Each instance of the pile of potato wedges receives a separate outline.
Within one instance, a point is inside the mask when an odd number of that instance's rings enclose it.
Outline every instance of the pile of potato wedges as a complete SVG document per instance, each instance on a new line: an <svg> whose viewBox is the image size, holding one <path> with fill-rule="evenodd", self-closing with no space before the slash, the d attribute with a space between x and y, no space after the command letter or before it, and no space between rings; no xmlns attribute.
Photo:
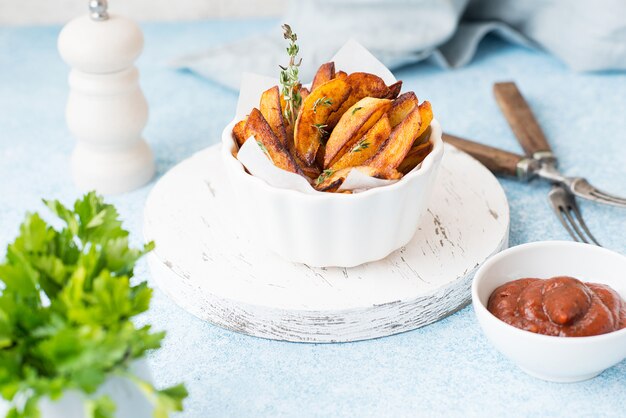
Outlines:
<svg viewBox="0 0 626 418"><path fill-rule="evenodd" d="M246 118L238 122L233 129L233 136L240 147L249 137L254 137L273 164L282 169L302 175L319 191L336 192L352 169L357 169L373 177L388 179L399 179L418 165L432 149L429 126L433 118L432 106L427 100L419 104L414 91L400 94L402 85L401 80L389 86L378 76L361 72L347 74L342 71L335 71L334 62L328 62L319 67L310 89L299 87L302 102L294 124L290 124L284 117L285 104L277 85L262 93L259 108L254 108Z"/></svg>

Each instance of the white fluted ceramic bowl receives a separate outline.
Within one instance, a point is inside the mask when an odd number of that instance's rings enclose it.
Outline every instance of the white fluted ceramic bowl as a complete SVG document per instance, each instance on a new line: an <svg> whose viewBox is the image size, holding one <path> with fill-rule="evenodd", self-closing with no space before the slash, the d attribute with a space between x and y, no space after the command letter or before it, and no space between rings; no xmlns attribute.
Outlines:
<svg viewBox="0 0 626 418"><path fill-rule="evenodd" d="M430 138L433 143L433 149L423 162L420 168L409 173L396 183L355 194L326 193L308 194L297 191L273 187L262 180L247 174L240 162L233 156L236 146L232 136L232 129L236 121L231 122L224 130L222 136L222 157L233 189L234 205L252 239L288 260L319 267L331 266L350 267L382 259L410 241L427 206L444 151L440 124L435 119L431 123L432 132Z"/></svg>
<svg viewBox="0 0 626 418"><path fill-rule="evenodd" d="M490 295L497 287L511 280L529 277L546 279L557 276L572 276L582 281L609 285L624 298L626 297L626 257L606 249L592 245L566 241L547 241L520 245L503 251L486 261L478 270L472 283L472 301L477 318L485 334L497 349L530 375L549 381L560 382L574 382L589 379L626 358L626 329L596 336L582 337L559 337L542 335L519 329L500 320L486 309Z"/></svg>

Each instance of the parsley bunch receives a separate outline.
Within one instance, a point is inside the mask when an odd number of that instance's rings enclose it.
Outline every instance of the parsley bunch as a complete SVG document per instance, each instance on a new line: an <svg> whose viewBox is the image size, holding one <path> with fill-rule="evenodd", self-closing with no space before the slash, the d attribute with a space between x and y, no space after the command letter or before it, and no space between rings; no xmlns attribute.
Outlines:
<svg viewBox="0 0 626 418"><path fill-rule="evenodd" d="M108 376L122 376L132 380L155 405L155 417L164 418L172 411L182 411L182 401L188 394L182 385L159 391L129 371L130 362L143 356L147 350L159 348L164 332L152 333L149 325L137 328L130 319L149 308L152 291L145 283L131 284L134 266L138 259L155 247L152 242L139 249L129 248L128 231L123 229L116 209L92 192L75 202L73 210L56 201L43 201L59 219L62 226L59 230L49 225L36 213L27 215L20 228L20 235L7 247L6 259L0 266L0 395L13 406L7 417L35 418L39 416L38 401L43 395L56 400L67 390L78 390L92 395ZM95 397L87 396L85 410L90 418L108 418L114 416L115 406L107 396Z"/></svg>

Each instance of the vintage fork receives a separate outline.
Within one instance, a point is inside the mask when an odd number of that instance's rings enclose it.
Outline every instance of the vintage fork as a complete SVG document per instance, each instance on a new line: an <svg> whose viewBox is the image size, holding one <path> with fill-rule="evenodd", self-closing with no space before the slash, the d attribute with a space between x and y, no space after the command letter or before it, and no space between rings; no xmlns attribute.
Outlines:
<svg viewBox="0 0 626 418"><path fill-rule="evenodd" d="M565 229L575 241L595 244L601 246L588 228L576 203L574 194L592 200L600 200L604 203L620 206L626 203L626 200L609 195L594 188L584 178L569 178L561 175L557 168L557 161L545 136L529 105L514 82L495 83L493 89L495 98L517 139L524 149L527 156L539 163L527 165L530 173L526 176L531 176L536 173L541 177L552 181L553 185L548 197L555 214ZM603 199L598 199L593 193L603 194Z"/></svg>
<svg viewBox="0 0 626 418"><path fill-rule="evenodd" d="M566 230L573 239L578 242L590 243L589 240L600 247L602 245L597 241L588 228L578 208L573 195L560 185L554 185L549 194L549 199L552 205L553 209L561 223Z"/></svg>
<svg viewBox="0 0 626 418"><path fill-rule="evenodd" d="M469 154L485 165L489 170L496 174L512 176L524 181L529 180L529 174L540 168L540 162L534 158L530 158L448 134L443 134L444 141ZM553 183L553 187L549 195L549 199L556 214L562 224L575 241L590 242L582 234L583 230L594 244L599 245L597 240L593 236L584 222L581 214L575 202L574 195L559 183Z"/></svg>
<svg viewBox="0 0 626 418"><path fill-rule="evenodd" d="M481 162L494 173L514 176L521 180L526 181L536 176L548 180L554 185L548 196L559 220L574 240L599 244L585 223L574 199L574 195L598 202L626 208L626 199L604 193L594 188L583 178L562 176L557 169L557 161L544 135L529 106L513 82L494 84L494 95L515 135L525 151L526 156L520 155L447 134L442 135L445 141L468 153Z"/></svg>
<svg viewBox="0 0 626 418"><path fill-rule="evenodd" d="M598 189L593 186L585 179L581 177L570 177L562 175L557 168L557 160L553 153L549 144L530 107L515 84L511 82L494 83L494 96L512 130L528 157L540 163L526 167L529 171L525 176L529 177L538 176L555 184L559 184L570 193L582 198L600 203L626 208L626 198L613 195Z"/></svg>

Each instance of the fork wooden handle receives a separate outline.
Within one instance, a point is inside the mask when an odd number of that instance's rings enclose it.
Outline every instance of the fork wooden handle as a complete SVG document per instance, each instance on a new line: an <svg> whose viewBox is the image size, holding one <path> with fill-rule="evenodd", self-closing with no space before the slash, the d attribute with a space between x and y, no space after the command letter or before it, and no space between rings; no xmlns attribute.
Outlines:
<svg viewBox="0 0 626 418"><path fill-rule="evenodd" d="M479 161L494 173L512 176L517 176L518 163L526 157L520 155L482 144L448 134L443 134L443 140L457 148L469 154Z"/></svg>
<svg viewBox="0 0 626 418"><path fill-rule="evenodd" d="M493 90L496 100L519 142L527 155L541 157L535 153L547 152L551 152L551 148L531 109L514 82L502 82L494 84Z"/></svg>

